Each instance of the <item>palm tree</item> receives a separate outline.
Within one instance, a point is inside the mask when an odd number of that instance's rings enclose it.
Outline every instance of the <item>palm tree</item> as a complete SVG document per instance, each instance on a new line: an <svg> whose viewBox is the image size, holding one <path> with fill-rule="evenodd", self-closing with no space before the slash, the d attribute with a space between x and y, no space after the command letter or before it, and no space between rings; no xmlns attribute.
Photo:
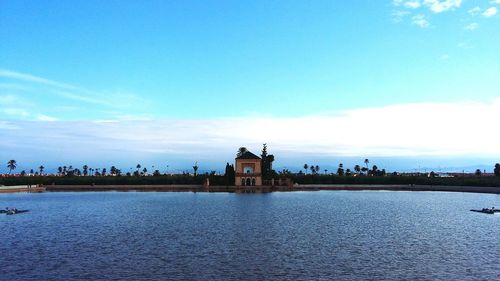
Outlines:
<svg viewBox="0 0 500 281"><path fill-rule="evenodd" d="M42 175L45 167L42 165L39 167L39 171L40 175Z"/></svg>
<svg viewBox="0 0 500 281"><path fill-rule="evenodd" d="M494 170L494 174L497 176L500 176L500 163L496 163L495 166Z"/></svg>
<svg viewBox="0 0 500 281"><path fill-rule="evenodd" d="M143 175L146 175L147 173L147 169L145 166L142 171Z"/></svg>
<svg viewBox="0 0 500 281"><path fill-rule="evenodd" d="M195 178L197 175L197 171L199 167L198 168L197 161L193 167L194 173Z"/></svg>
<svg viewBox="0 0 500 281"><path fill-rule="evenodd" d="M311 174L314 174L315 172L315 167L312 165L310 166Z"/></svg>
<svg viewBox="0 0 500 281"><path fill-rule="evenodd" d="M368 159L365 159L364 162L366 166L367 174L369 170L368 166L369 162L369 160Z"/></svg>
<svg viewBox="0 0 500 281"><path fill-rule="evenodd" d="M306 175L309 167L308 164L304 164L304 166L303 166L305 170Z"/></svg>
<svg viewBox="0 0 500 281"><path fill-rule="evenodd" d="M136 165L137 171L139 174L139 170L141 167L141 165L139 164Z"/></svg>
<svg viewBox="0 0 500 281"><path fill-rule="evenodd" d="M359 174L361 171L361 167L359 165L355 165L354 170L356 172L359 176Z"/></svg>
<svg viewBox="0 0 500 281"><path fill-rule="evenodd" d="M116 175L117 173L117 168L115 166L111 166L110 171L111 175Z"/></svg>
<svg viewBox="0 0 500 281"><path fill-rule="evenodd" d="M88 175L88 169L89 169L88 165L85 165L81 168L83 168L83 175L86 176Z"/></svg>
<svg viewBox="0 0 500 281"><path fill-rule="evenodd" d="M9 169L9 175L11 174L12 170L15 170L17 166L17 164L15 160L10 160L9 162L8 160L7 166Z"/></svg>
<svg viewBox="0 0 500 281"><path fill-rule="evenodd" d="M337 173L339 176L343 176L344 174L343 164L341 163L340 163L338 168Z"/></svg>
<svg viewBox="0 0 500 281"><path fill-rule="evenodd" d="M317 164L315 167L315 172L318 173L320 172L320 168Z"/></svg>

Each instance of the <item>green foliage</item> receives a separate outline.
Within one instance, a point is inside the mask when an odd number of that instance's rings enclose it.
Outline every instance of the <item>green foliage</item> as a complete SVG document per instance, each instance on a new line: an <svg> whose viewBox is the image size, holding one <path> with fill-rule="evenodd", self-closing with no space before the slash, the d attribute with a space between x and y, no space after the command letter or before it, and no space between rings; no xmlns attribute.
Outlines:
<svg viewBox="0 0 500 281"><path fill-rule="evenodd" d="M234 185L235 181L235 177L236 173L235 172L234 165L230 165L228 162L226 165L225 171L224 178L225 179L223 183L225 185Z"/></svg>
<svg viewBox="0 0 500 281"><path fill-rule="evenodd" d="M274 155L269 155L267 152L267 144L264 143L261 155L262 171L262 176L264 180L269 180L275 173L272 169L272 164L274 161Z"/></svg>
<svg viewBox="0 0 500 281"><path fill-rule="evenodd" d="M180 174L176 175L144 176L134 177L136 176L43 176L21 177L6 177L0 178L0 185L23 185L31 184L33 185L38 184L49 185L53 184L60 185L93 185L91 184L100 185L150 185L159 184L163 185L168 184L202 184L205 175L199 175L195 177L187 174ZM217 176L222 178L222 176Z"/></svg>
<svg viewBox="0 0 500 281"><path fill-rule="evenodd" d="M295 183L304 184L378 184L382 185L389 184L400 184L431 185L458 186L485 186L500 187L500 177L449 177L445 178L437 177L432 178L424 176L399 176L395 175L383 176L349 176L327 175L293 174L291 177Z"/></svg>
<svg viewBox="0 0 500 281"><path fill-rule="evenodd" d="M236 157L240 157L242 155L249 150L245 147L240 147L237 152L237 153Z"/></svg>
<svg viewBox="0 0 500 281"><path fill-rule="evenodd" d="M9 174L13 171L11 170L15 170L17 166L17 164L15 160L10 160L7 162L7 166L9 169Z"/></svg>

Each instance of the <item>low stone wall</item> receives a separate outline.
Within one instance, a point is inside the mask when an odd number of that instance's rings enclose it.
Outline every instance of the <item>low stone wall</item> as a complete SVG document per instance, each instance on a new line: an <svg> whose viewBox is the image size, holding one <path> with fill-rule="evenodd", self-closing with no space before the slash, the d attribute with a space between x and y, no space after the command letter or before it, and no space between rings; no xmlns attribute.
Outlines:
<svg viewBox="0 0 500 281"><path fill-rule="evenodd" d="M496 194L500 194L500 187L487 187L465 186L442 186L420 185L295 185L293 190L300 190L304 191L313 190L350 190L354 191L369 190L379 190L402 191L434 191L457 192L489 193Z"/></svg>
<svg viewBox="0 0 500 281"><path fill-rule="evenodd" d="M486 193L500 194L500 187L482 187L460 186L436 186L414 185L296 185L292 187L282 186L209 186L208 188L201 185L51 185L45 186L47 191L56 192L74 192L97 191L135 191L184 192L224 192L247 193L255 193L281 191L309 191L332 190L349 190L353 191L372 190L409 191L432 191L463 192Z"/></svg>

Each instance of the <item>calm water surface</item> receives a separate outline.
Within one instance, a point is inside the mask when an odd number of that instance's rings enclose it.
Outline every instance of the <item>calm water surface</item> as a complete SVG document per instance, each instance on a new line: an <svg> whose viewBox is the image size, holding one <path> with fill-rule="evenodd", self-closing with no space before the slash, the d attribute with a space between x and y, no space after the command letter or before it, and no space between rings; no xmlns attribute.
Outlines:
<svg viewBox="0 0 500 281"><path fill-rule="evenodd" d="M143 280L156 279L209 280L351 280L355 279L424 280L500 280L500 214L492 215L469 212L470 208L500 207L500 196L480 194L425 192L329 192L325 191L263 194L193 193L120 193L116 192L80 193L0 194L0 208L13 207L31 209L29 213L10 216L0 215L0 280Z"/></svg>

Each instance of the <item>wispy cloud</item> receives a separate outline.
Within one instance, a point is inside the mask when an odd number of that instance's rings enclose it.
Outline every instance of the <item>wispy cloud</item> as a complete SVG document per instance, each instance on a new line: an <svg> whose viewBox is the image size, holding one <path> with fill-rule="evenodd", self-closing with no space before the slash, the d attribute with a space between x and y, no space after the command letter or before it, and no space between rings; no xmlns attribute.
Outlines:
<svg viewBox="0 0 500 281"><path fill-rule="evenodd" d="M466 26L465 27L466 30L468 30L472 31L478 28L479 24L474 22L475 23L471 23Z"/></svg>
<svg viewBox="0 0 500 281"><path fill-rule="evenodd" d="M481 13L482 9L479 7L477 6L473 8L469 10L468 9L468 13L473 16L475 16Z"/></svg>
<svg viewBox="0 0 500 281"><path fill-rule="evenodd" d="M487 9L481 14L485 17L491 17L497 14L497 8L495 7L491 7Z"/></svg>
<svg viewBox="0 0 500 281"><path fill-rule="evenodd" d="M149 101L139 97L133 93L119 92L95 91L66 83L28 74L5 69L0 69L0 76L4 81L0 85L0 102L2 102L1 98L16 92L16 99L20 99L21 96L30 96L30 103L35 103L36 100L40 101L56 100L64 105L59 105L55 107L51 105L51 112L58 108L75 108L87 111L99 112L103 115L110 112L121 112L126 111L130 114L137 114L142 115L141 108L146 108L151 105ZM4 110L0 111L12 117L16 116L20 118L30 118L36 120L41 119L36 116L50 116L45 112L40 112L44 109L49 108L45 105L31 106L27 102L23 103L17 102L17 108L23 108L24 114L18 109L18 114L13 114L14 110ZM31 114L27 111L34 111Z"/></svg>
<svg viewBox="0 0 500 281"><path fill-rule="evenodd" d="M421 5L420 1L419 0L416 0L412 1L406 1L404 4L404 6L408 8L415 9L419 8Z"/></svg>
<svg viewBox="0 0 500 281"><path fill-rule="evenodd" d="M446 0L442 1L438 0L392 0L393 5L397 10L392 12L392 17L394 22L401 22L405 16L415 13L411 18L411 23L418 26L422 28L428 27L430 26L429 19L429 14L439 14L447 11L451 11L456 9L460 7L463 1L459 0Z"/></svg>
<svg viewBox="0 0 500 281"><path fill-rule="evenodd" d="M436 13L440 13L455 9L455 8L459 8L463 0L424 0L423 4L429 8L432 12Z"/></svg>
<svg viewBox="0 0 500 281"><path fill-rule="evenodd" d="M416 25L422 28L425 28L429 27L430 23L429 22L423 14L419 14L412 17L412 24Z"/></svg>
<svg viewBox="0 0 500 281"><path fill-rule="evenodd" d="M407 11L397 10L396 10L392 12L392 20L397 23L401 22L404 18L405 17L411 13Z"/></svg>
<svg viewBox="0 0 500 281"><path fill-rule="evenodd" d="M184 155L209 158L217 152L230 153L239 146L258 147L265 142L272 144L273 151L291 155L310 154L337 156L386 156L495 155L500 156L500 149L498 142L500 131L491 129L495 121L500 119L500 98L488 103L471 102L402 104L383 107L368 108L291 118L226 118L202 120L165 120L88 122L27 122L19 121L12 124L23 129L13 130L2 129L0 136L0 148L14 138L24 150L10 151L16 154L26 154L41 150L58 151L68 156L89 155L99 158L102 154L123 153L138 155L143 154L152 157L175 155ZM472 128L484 134L480 139L474 134L463 134Z"/></svg>

